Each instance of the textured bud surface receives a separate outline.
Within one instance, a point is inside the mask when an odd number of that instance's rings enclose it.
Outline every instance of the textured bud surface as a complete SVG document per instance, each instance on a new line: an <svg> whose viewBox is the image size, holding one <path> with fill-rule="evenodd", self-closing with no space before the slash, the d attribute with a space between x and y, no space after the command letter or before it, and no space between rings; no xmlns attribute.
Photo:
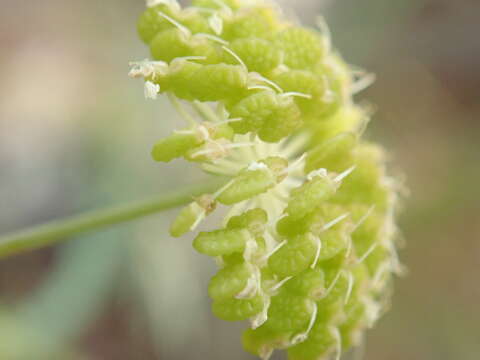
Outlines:
<svg viewBox="0 0 480 360"><path fill-rule="evenodd" d="M205 194L181 210L170 229L172 235L177 237L194 230L220 204L228 209L222 226L196 234L193 245L198 252L215 258L220 267L207 286L214 315L228 321L250 320L250 328L245 331L242 341L246 350L267 360L275 349L286 349L290 360L339 359L343 351L359 344L363 332L374 324L388 303L393 273L400 271L395 244L396 229L394 220L397 184L385 172L385 155L381 148L361 139L369 117L369 110L355 105L353 97L368 82L369 76L349 67L331 47L328 31L321 23L318 29L306 28L288 21L276 6L268 1L228 0L194 0L191 7L182 8L175 0L148 1L148 8L139 20L138 31L142 40L149 46L153 59L132 63L131 77L144 77L147 97L153 98L165 92L188 124L153 146L152 155L156 161L165 162L180 158L200 165L208 174L228 177L227 183L214 194Z"/></svg>

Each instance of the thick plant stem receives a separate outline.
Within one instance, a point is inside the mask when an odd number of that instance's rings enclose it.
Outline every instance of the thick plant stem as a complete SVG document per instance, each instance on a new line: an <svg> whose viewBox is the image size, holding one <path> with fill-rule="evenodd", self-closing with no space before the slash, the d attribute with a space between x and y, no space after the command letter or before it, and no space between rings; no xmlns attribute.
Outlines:
<svg viewBox="0 0 480 360"><path fill-rule="evenodd" d="M211 179L208 183L187 187L168 195L164 195L154 198L125 205L104 209L96 210L68 218L53 221L49 223L37 226L17 232L5 235L0 237L0 258L2 258L56 243L72 235L86 232L133 220L155 213L173 208L190 202L194 196L215 191L223 184L223 181L216 179Z"/></svg>

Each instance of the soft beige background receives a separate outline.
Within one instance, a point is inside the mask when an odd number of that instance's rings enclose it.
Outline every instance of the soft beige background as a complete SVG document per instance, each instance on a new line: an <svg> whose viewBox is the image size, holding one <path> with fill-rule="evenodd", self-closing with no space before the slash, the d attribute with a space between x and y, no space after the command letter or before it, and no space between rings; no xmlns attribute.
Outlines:
<svg viewBox="0 0 480 360"><path fill-rule="evenodd" d="M378 110L367 136L383 144L390 150L393 171L406 176L411 195L405 200L401 223L407 246L400 254L410 273L398 281L392 309L368 336L365 360L477 360L480 353L480 189L480 41L480 2L472 0L360 0L288 1L282 1L304 21L313 25L315 13L322 13L331 25L335 44L349 61L377 73L378 82L358 99L375 104ZM0 0L0 233L104 204L116 203L169 190L181 184L194 182L199 173L183 162L159 166L149 159L150 145L180 122L162 100L154 102L143 100L141 83L127 78L128 60L146 58L147 52L135 35L135 22L143 7L142 0L44 0L40 1ZM84 296L96 296L95 305L68 347L83 359L121 360L134 359L250 359L240 348L240 324L228 324L212 318L205 288L215 265L192 250L189 237L178 240L168 238L166 228L174 213L167 213L118 230L126 236L127 246L119 256L115 240L103 258L121 257L120 265L111 271L115 278L101 287L109 291L90 293L86 278ZM0 304L13 305L25 302L41 290L60 256L57 248L43 250L0 262ZM62 323L60 317L80 313L69 301L65 311L42 322L44 332ZM88 255L98 247L94 242L85 256L85 267L94 269L103 260Z"/></svg>

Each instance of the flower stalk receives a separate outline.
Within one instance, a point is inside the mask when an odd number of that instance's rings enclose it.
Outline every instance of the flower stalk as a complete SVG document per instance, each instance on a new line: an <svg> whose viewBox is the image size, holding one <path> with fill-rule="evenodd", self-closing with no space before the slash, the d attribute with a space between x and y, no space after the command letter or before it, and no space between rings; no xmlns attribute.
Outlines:
<svg viewBox="0 0 480 360"><path fill-rule="evenodd" d="M183 205L191 201L193 197L197 196L206 192L216 191L225 181L213 178L207 182L193 186L189 186L167 195L162 194L160 196L141 201L136 201L126 205L114 206L110 208L95 210L82 214L40 225L6 235L0 236L0 259L21 253L54 244L67 239L73 235L84 233L109 227L118 224L139 219L146 216Z"/></svg>

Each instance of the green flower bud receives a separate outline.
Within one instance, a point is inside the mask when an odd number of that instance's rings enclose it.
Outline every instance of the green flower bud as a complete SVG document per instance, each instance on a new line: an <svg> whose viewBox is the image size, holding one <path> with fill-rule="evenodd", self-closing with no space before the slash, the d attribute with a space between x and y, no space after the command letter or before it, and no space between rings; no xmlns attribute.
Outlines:
<svg viewBox="0 0 480 360"><path fill-rule="evenodd" d="M294 69L310 69L320 61L321 61L326 51L325 46L325 41L320 34L308 29L295 27L290 27L276 34L274 40L276 45L284 51L285 61L284 59L286 65Z"/></svg>
<svg viewBox="0 0 480 360"><path fill-rule="evenodd" d="M231 124L235 131L242 134L249 132L258 132L261 139L268 142L275 142L290 134L300 126L301 122L299 109L292 98L279 95L270 90L255 93L243 99L230 109L231 116L237 118L241 118L242 122L238 122Z"/></svg>
<svg viewBox="0 0 480 360"><path fill-rule="evenodd" d="M304 235L300 235L295 238L288 240L285 245L270 257L268 263L270 269L281 277L295 276L308 268L313 264L318 244L318 240L311 234L306 234Z"/></svg>
<svg viewBox="0 0 480 360"><path fill-rule="evenodd" d="M168 162L174 159L182 156L186 154L190 150L201 144L201 140L198 139L195 134L174 134L157 143L154 147L152 151L152 157L157 161L164 162Z"/></svg>
<svg viewBox="0 0 480 360"><path fill-rule="evenodd" d="M323 324L319 324L314 326L307 340L299 344L288 349L288 356L290 360L315 360L324 358L334 351L337 343L336 329Z"/></svg>
<svg viewBox="0 0 480 360"><path fill-rule="evenodd" d="M156 35L162 31L173 28L172 22L170 22L159 13L167 14L169 16L174 17L179 14L172 8L166 5L161 4L153 7L148 8L140 17L137 26L138 32L141 39L147 44L151 42Z"/></svg>
<svg viewBox="0 0 480 360"><path fill-rule="evenodd" d="M252 299L232 299L220 301L214 301L212 304L212 310L215 315L219 318L223 320L230 321L238 321L245 320L259 313L262 309L264 304L262 296L258 295Z"/></svg>
<svg viewBox="0 0 480 360"><path fill-rule="evenodd" d="M307 327L315 308L315 303L314 301L302 296L296 296L286 292L282 292L276 296L272 297L272 302L269 308L268 315L269 317L264 326L268 327L277 331L288 332L293 333L300 332Z"/></svg>
<svg viewBox="0 0 480 360"><path fill-rule="evenodd" d="M268 359L272 355L274 348L287 348L290 343L289 336L281 333L277 333L265 326L255 329L247 329L242 336L242 342L245 349L247 351L254 355L256 355L263 359Z"/></svg>
<svg viewBox="0 0 480 360"><path fill-rule="evenodd" d="M322 76L306 70L290 70L288 71L282 72L274 76L274 80L284 91L303 94L307 96L301 97L296 97L295 100L305 118L310 121L316 121L319 117L323 116L330 104L328 84Z"/></svg>
<svg viewBox="0 0 480 360"><path fill-rule="evenodd" d="M268 220L268 216L264 209L257 208L248 211L241 215L235 216L229 219L227 224L227 228L230 229L247 228L251 232L253 236L262 236L265 230L265 226Z"/></svg>
<svg viewBox="0 0 480 360"><path fill-rule="evenodd" d="M338 187L338 182L326 175L320 174L307 181L301 186L292 190L291 194L291 198L286 209L286 213L295 218L300 218L305 216L314 210L321 203L330 199L335 193Z"/></svg>
<svg viewBox="0 0 480 360"><path fill-rule="evenodd" d="M210 213L215 209L216 204L214 200L208 195L203 195L196 200L185 207L181 211L172 224L170 230L171 235L175 237L179 237L187 232L194 230L198 223L206 217Z"/></svg>
<svg viewBox="0 0 480 360"><path fill-rule="evenodd" d="M252 164L248 167L240 172L237 177L234 178L229 186L219 195L218 200L221 204L230 205L243 201L265 192L277 184L279 178L276 172L264 162L261 162ZM286 166L286 161L283 161L285 169Z"/></svg>
<svg viewBox="0 0 480 360"><path fill-rule="evenodd" d="M243 252L246 244L249 239L251 239L251 234L245 229L223 229L210 232L201 232L195 239L193 243L194 248L199 252L211 256L216 256L229 255L238 252Z"/></svg>
<svg viewBox="0 0 480 360"><path fill-rule="evenodd" d="M299 296L306 297L314 300L318 300L322 298L326 292L325 281L325 275L323 270L318 268L314 268L312 269L308 269L299 275L294 277L285 284L285 289L289 292L295 294Z"/></svg>
<svg viewBox="0 0 480 360"><path fill-rule="evenodd" d="M169 62L176 58L188 56L192 50L192 46L189 42L189 36L177 28L172 28L160 32L153 38L150 44L150 48L152 55L155 60L159 60Z"/></svg>
<svg viewBox="0 0 480 360"><path fill-rule="evenodd" d="M342 133L319 145L309 151L306 161L306 171L309 172L319 168L324 168L330 171L339 172L354 165L354 161L352 151L355 147L357 143L357 137L355 134L346 132L347 133Z"/></svg>
<svg viewBox="0 0 480 360"><path fill-rule="evenodd" d="M276 19L276 15L274 10L267 7L262 7L261 5L258 7L249 9L245 8L230 20L226 22L223 37L228 40L257 37L262 38L269 38L274 31L278 30L281 26Z"/></svg>
<svg viewBox="0 0 480 360"><path fill-rule="evenodd" d="M266 40L258 38L243 38L235 40L231 43L230 47L243 61L249 70L263 74L267 74L281 64L283 54L280 50L271 46L271 43ZM230 56L226 56L226 62L234 64L237 62Z"/></svg>
<svg viewBox="0 0 480 360"><path fill-rule="evenodd" d="M200 101L216 101L234 96L243 91L246 90L247 80L247 73L243 67L239 65L215 64L213 65L207 65L200 68L191 76L190 90L193 96Z"/></svg>
<svg viewBox="0 0 480 360"><path fill-rule="evenodd" d="M215 300L226 300L234 297L242 292L247 286L250 278L252 278L252 274L254 271L251 266L245 263L241 263L229 266L228 266L220 270L211 280L209 284L208 291L211 298Z"/></svg>

